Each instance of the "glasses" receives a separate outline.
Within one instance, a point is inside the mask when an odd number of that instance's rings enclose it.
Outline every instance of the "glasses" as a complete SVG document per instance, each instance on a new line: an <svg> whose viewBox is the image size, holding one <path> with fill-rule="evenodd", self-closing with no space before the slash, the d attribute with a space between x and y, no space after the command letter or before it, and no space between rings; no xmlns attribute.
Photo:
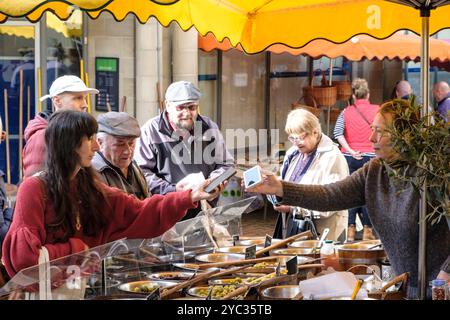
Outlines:
<svg viewBox="0 0 450 320"><path fill-rule="evenodd" d="M177 105L176 107L176 111L180 111L179 112L184 110L187 109L190 111L194 111L197 110L198 106L197 104L191 104L189 105Z"/></svg>
<svg viewBox="0 0 450 320"><path fill-rule="evenodd" d="M301 136L288 136L288 139L291 143L303 141L302 142L307 138L308 134L309 133L306 133Z"/></svg>

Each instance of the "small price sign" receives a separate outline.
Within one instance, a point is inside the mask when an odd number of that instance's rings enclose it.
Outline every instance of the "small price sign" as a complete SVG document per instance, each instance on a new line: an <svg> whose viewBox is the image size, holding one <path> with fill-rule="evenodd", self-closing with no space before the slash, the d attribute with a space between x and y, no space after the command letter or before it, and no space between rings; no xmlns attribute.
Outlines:
<svg viewBox="0 0 450 320"><path fill-rule="evenodd" d="M236 242L239 241L239 236L240 235L236 234L232 236L233 244L233 246L236 246Z"/></svg>
<svg viewBox="0 0 450 320"><path fill-rule="evenodd" d="M272 237L270 235L266 234L264 245L264 248L269 247L271 245L272 241ZM269 252L265 252L264 254L265 256L269 256Z"/></svg>
<svg viewBox="0 0 450 320"><path fill-rule="evenodd" d="M290 275L297 274L298 272L297 255L286 262L287 274Z"/></svg>
<svg viewBox="0 0 450 320"><path fill-rule="evenodd" d="M245 259L255 259L256 257L256 245L252 245L252 246L246 248L245 253Z"/></svg>
<svg viewBox="0 0 450 320"><path fill-rule="evenodd" d="M161 296L160 289L159 287L150 294L146 297L146 300L161 300Z"/></svg>

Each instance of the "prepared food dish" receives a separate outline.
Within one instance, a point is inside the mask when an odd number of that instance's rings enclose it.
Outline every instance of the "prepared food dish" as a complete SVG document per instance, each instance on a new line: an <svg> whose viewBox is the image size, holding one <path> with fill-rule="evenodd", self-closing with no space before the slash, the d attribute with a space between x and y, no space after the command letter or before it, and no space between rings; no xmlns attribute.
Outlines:
<svg viewBox="0 0 450 320"><path fill-rule="evenodd" d="M143 284L145 285L140 285L133 288L133 292L138 293L146 293L150 294L151 293L159 287L157 284Z"/></svg>
<svg viewBox="0 0 450 320"><path fill-rule="evenodd" d="M276 275L275 271L274 273L268 274L264 276L260 277L252 277L245 279L245 283L248 284L254 284L265 281L269 279L274 278ZM285 269L283 269L279 271L281 275L287 274L287 270Z"/></svg>
<svg viewBox="0 0 450 320"><path fill-rule="evenodd" d="M179 272L173 271L175 272L162 272L150 274L148 277L151 279L171 280L187 280L193 276L195 274L192 272Z"/></svg>
<svg viewBox="0 0 450 320"><path fill-rule="evenodd" d="M222 279L218 279L210 280L209 283L213 285L236 285L243 284L244 280L243 279L239 277L234 277L236 278Z"/></svg>
<svg viewBox="0 0 450 320"><path fill-rule="evenodd" d="M262 262L258 263L253 266L255 268L261 268L276 267L278 266L278 262L276 261L272 261L274 262Z"/></svg>
<svg viewBox="0 0 450 320"><path fill-rule="evenodd" d="M214 299L219 299L225 296L238 288L234 285L215 285L217 286L199 287L192 288L188 290L188 294L194 296L205 298L207 297L211 288L212 287L212 291L211 296Z"/></svg>

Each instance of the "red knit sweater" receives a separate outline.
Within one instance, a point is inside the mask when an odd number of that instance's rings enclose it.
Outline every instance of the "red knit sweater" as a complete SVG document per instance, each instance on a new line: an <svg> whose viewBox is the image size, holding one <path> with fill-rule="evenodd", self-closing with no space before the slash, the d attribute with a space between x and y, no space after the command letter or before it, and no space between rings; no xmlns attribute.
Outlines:
<svg viewBox="0 0 450 320"><path fill-rule="evenodd" d="M63 234L61 229L48 234L44 225L55 218L55 212L51 201L44 201L42 182L36 177L31 177L24 180L18 191L14 217L12 224L3 244L3 255L2 259L8 273L12 277L16 273L23 269L37 264L40 248L45 245L51 260L85 250L85 245L93 247L122 238L152 238L160 235L170 228L186 214L187 209L197 206L191 202L190 190L182 192L174 192L163 196L155 195L142 201L128 195L122 191L102 184L106 195L106 201L101 204L103 211L107 216L107 225L94 236L85 236L82 227L67 243L55 243L55 239Z"/></svg>

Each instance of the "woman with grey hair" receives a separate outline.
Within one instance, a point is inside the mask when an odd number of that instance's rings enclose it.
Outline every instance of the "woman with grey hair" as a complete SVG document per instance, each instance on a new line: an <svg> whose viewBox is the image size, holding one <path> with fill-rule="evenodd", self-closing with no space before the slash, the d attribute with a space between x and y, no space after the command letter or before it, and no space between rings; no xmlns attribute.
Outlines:
<svg viewBox="0 0 450 320"><path fill-rule="evenodd" d="M348 164L350 173L351 174L360 168L371 159L375 157L374 149L370 141L371 129L370 127L380 106L371 104L369 101L370 91L366 79L357 78L352 83L352 96L354 104L344 109L339 116L335 125L334 134L335 139L340 143L342 151ZM368 215L367 208L364 206L355 208L349 209L348 220L348 224L347 241L354 241L356 232L356 215L359 214L363 227L363 240L371 240L375 239L372 229L372 225Z"/></svg>
<svg viewBox="0 0 450 320"><path fill-rule="evenodd" d="M303 109L295 109L288 114L285 129L289 140L293 145L287 152L280 171L281 179L300 184L324 184L334 182L343 179L349 175L348 168L345 160L338 148L329 137L322 133L321 127L318 118L310 112ZM340 234L346 229L347 211L337 211L323 212L306 210L300 207L277 205L274 198L269 198L274 204L274 209L280 213L275 229L274 237L281 238L297 233L302 230L296 230L294 219L302 219L307 216L313 220L319 235L326 228L330 229L328 239L337 240Z"/></svg>

